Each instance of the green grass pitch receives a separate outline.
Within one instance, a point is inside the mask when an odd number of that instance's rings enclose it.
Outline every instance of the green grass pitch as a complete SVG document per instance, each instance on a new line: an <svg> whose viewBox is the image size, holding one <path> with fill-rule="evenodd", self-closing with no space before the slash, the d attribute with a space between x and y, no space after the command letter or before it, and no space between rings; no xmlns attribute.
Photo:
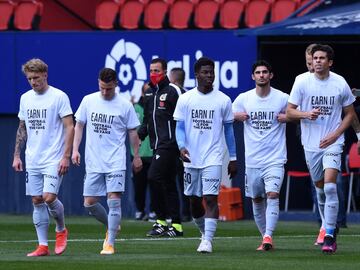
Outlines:
<svg viewBox="0 0 360 270"><path fill-rule="evenodd" d="M197 254L196 249L200 241L198 232L193 223L184 223L185 236L177 239L150 239L145 236L146 231L150 230L152 223L128 220L122 220L122 229L117 239L116 246L117 254L110 256L99 255L105 231L103 227L91 217L67 217L67 226L70 232L68 248L62 256L54 256L54 223L50 227L49 239L52 255L47 257L33 258L27 258L26 254L34 249L36 245L34 229L32 225L31 216L22 216L0 215L0 270L17 269L32 269L61 270L84 269L88 270L97 269L139 269L143 270L152 269L156 270L221 269L252 269L301 270L360 269L360 224L349 224L349 228L341 230L338 239L338 251L332 255L323 255L319 247L313 245L318 230L316 222L288 222L280 221L274 237L275 251L261 252L255 250L260 243L260 239L254 221L219 222L216 236L213 246L215 251L211 254Z"/></svg>

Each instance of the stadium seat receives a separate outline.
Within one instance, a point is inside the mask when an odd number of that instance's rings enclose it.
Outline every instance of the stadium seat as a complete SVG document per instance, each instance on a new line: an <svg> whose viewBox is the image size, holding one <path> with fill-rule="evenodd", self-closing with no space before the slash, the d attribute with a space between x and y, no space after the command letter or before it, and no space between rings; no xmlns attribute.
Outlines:
<svg viewBox="0 0 360 270"><path fill-rule="evenodd" d="M12 25L16 3L12 1L6 1L0 1L0 30L8 30Z"/></svg>
<svg viewBox="0 0 360 270"><path fill-rule="evenodd" d="M297 178L295 179L300 179L309 178L310 176L309 172L299 171L288 171L287 174L286 192L285 199L285 204L284 211L287 212L288 210L289 197L290 189L290 184L292 177Z"/></svg>
<svg viewBox="0 0 360 270"><path fill-rule="evenodd" d="M360 156L357 152L357 145L355 142L351 147L349 152L348 159L348 165L350 172L349 186L348 195L347 209L347 213L350 213L351 208L351 204L353 204L354 209L355 207L355 202L352 191L353 187L354 177L355 175L359 175L360 163Z"/></svg>
<svg viewBox="0 0 360 270"><path fill-rule="evenodd" d="M144 3L137 0L126 0L120 9L119 18L119 24L122 28L130 30L137 29L140 27L142 19L143 12L144 10Z"/></svg>
<svg viewBox="0 0 360 270"><path fill-rule="evenodd" d="M220 27L227 29L235 29L240 27L241 26L241 22L245 7L246 3L250 0L227 0L220 6L219 17L219 21Z"/></svg>
<svg viewBox="0 0 360 270"><path fill-rule="evenodd" d="M271 9L271 15L270 22L277 22L282 20L286 18L294 12L298 8L300 0L277 0L272 4Z"/></svg>
<svg viewBox="0 0 360 270"><path fill-rule="evenodd" d="M38 29L40 22L41 16L43 12L43 4L40 2L33 0L34 1L28 0L30 1L23 1L19 2L15 10L14 19L14 27L19 30L33 30Z"/></svg>
<svg viewBox="0 0 360 270"><path fill-rule="evenodd" d="M246 5L245 12L245 26L251 28L261 26L266 22L268 21L268 18L271 6L273 0L252 0Z"/></svg>
<svg viewBox="0 0 360 270"><path fill-rule="evenodd" d="M322 3L322 0L302 0L300 4L300 8L306 5L306 7L298 14L296 15L299 17L304 15L310 11L315 8Z"/></svg>
<svg viewBox="0 0 360 270"><path fill-rule="evenodd" d="M220 3L215 0L200 0L198 4L196 6L195 4L194 17L194 23L195 27L202 29L211 29L215 27L216 23L217 16L219 11L219 4Z"/></svg>
<svg viewBox="0 0 360 270"><path fill-rule="evenodd" d="M145 6L144 13L144 26L150 29L161 29L164 27L167 14L168 10L168 3L163 0L152 0Z"/></svg>
<svg viewBox="0 0 360 270"><path fill-rule="evenodd" d="M96 25L99 29L106 30L114 29L114 24L116 23L116 19L119 13L120 3L115 1L109 0L111 1L104 1L98 4L96 8L96 10L95 21Z"/></svg>
<svg viewBox="0 0 360 270"><path fill-rule="evenodd" d="M187 0L174 0L173 4L170 6L169 19L169 26L176 29L184 29L189 28L190 23L191 25L191 20L194 8L194 4L191 1Z"/></svg>

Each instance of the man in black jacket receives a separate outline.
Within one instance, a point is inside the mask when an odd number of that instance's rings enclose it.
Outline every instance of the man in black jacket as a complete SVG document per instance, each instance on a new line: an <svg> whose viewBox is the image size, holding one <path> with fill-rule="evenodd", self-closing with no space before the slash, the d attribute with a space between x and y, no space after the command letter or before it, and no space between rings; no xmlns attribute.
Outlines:
<svg viewBox="0 0 360 270"><path fill-rule="evenodd" d="M172 87L166 74L167 70L167 64L164 59L156 58L151 61L150 68L150 88L145 92L144 103L144 117L143 122L138 131L139 136L142 141L148 134L150 139L150 145L154 152L151 164L148 172L148 176L153 193L156 198L154 207L158 218L153 227L147 234L147 236L154 237L162 236L169 237L183 236L183 231L181 223L179 198L176 183L176 168L179 157L179 152L175 137L175 131L176 123L173 118L173 113L175 109L178 98L181 92L178 88ZM167 218L171 218L172 222L168 227L166 220Z"/></svg>

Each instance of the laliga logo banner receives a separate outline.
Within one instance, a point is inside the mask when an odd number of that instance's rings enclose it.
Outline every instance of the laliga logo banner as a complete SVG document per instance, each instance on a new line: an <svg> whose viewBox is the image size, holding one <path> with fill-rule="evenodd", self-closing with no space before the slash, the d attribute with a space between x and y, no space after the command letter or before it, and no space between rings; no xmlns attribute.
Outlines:
<svg viewBox="0 0 360 270"><path fill-rule="evenodd" d="M141 55L141 51L140 47L136 44L132 42L126 42L123 38L114 45L110 53L106 56L105 67L114 69L118 74L119 86L115 89L127 99L130 100L133 98L134 102L137 102L141 96L141 89L144 83L147 78L147 71L144 60Z"/></svg>

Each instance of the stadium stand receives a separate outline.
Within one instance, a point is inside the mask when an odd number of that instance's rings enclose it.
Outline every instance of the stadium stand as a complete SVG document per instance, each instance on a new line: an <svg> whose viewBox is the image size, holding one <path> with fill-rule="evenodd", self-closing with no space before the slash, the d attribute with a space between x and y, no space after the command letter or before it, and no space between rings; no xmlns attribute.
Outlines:
<svg viewBox="0 0 360 270"><path fill-rule="evenodd" d="M13 23L14 13L16 7L16 3L12 1L3 0L1 1L0 2L0 30L7 30L12 28L13 27Z"/></svg>
<svg viewBox="0 0 360 270"><path fill-rule="evenodd" d="M142 24L142 17L145 3L137 0L127 0L122 6L120 10L119 17L119 23L120 27L126 29L130 30L139 29L139 28Z"/></svg>
<svg viewBox="0 0 360 270"><path fill-rule="evenodd" d="M272 4L271 9L271 15L270 22L277 22L282 20L286 18L294 12L298 7L300 3L300 0L277 0Z"/></svg>
<svg viewBox="0 0 360 270"><path fill-rule="evenodd" d="M174 0L170 8L169 17L169 25L171 28L178 29L184 29L189 28L190 25L191 27L192 21L192 15L194 8L194 3L188 0Z"/></svg>
<svg viewBox="0 0 360 270"><path fill-rule="evenodd" d="M100 3L96 6L95 17L95 21L96 25L99 29L106 30L114 29L117 20L119 15L119 10L121 6L122 3L118 2L120 1L108 1L108 0Z"/></svg>
<svg viewBox="0 0 360 270"><path fill-rule="evenodd" d="M217 0L201 0L196 4L194 12L194 24L196 28L205 29L211 29L216 27L217 25L217 21L220 4Z"/></svg>
<svg viewBox="0 0 360 270"><path fill-rule="evenodd" d="M151 0L153 1L149 1L145 7L144 12L144 25L146 28L153 29L161 29L166 27L167 15L169 7L169 3L163 0Z"/></svg>
<svg viewBox="0 0 360 270"><path fill-rule="evenodd" d="M245 7L249 0L227 0L220 6L219 17L219 23L220 27L227 29L236 29L242 26L243 22L242 23Z"/></svg>
<svg viewBox="0 0 360 270"><path fill-rule="evenodd" d="M39 28L39 27L41 16L43 12L43 4L40 2L34 0L30 0L26 1L20 1L16 7L14 17L14 27L19 30L35 30Z"/></svg>
<svg viewBox="0 0 360 270"><path fill-rule="evenodd" d="M271 5L273 1L274 0L252 0L246 5L245 12L245 26L251 28L257 27L262 25L267 22L268 22L269 15L271 10Z"/></svg>

